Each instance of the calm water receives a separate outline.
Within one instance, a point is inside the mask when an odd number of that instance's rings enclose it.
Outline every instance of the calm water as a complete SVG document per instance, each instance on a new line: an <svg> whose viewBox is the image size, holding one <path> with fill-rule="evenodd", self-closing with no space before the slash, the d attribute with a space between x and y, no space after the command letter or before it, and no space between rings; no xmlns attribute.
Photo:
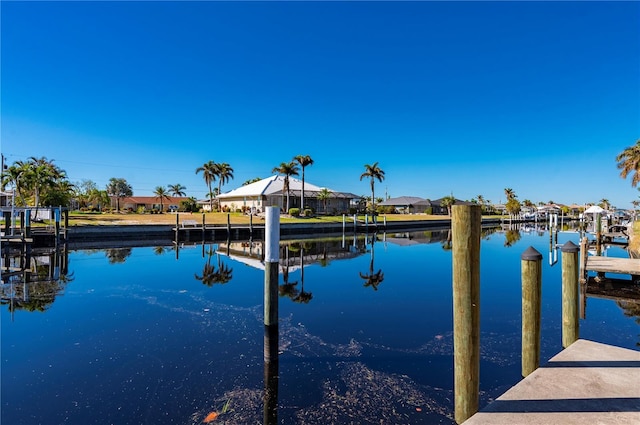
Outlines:
<svg viewBox="0 0 640 425"><path fill-rule="evenodd" d="M196 245L177 250L170 246L70 252L66 283L60 283L60 294L40 312L2 306L2 424L200 424L218 414L213 423L254 424L273 421L273 416L263 416L265 384L270 400L277 399L277 423L294 424L410 424L453 423L451 251L446 232L417 232L398 235L378 235L374 244L371 237L328 241L306 241L283 246L279 303L280 316L278 358L265 366L264 353L273 339L266 338L262 319L264 272L260 267L261 245L245 243ZM557 252L558 264L550 267L549 233L496 233L483 237L481 259L481 407L520 380L520 254L531 245L544 254L542 316L542 362L561 350L561 254ZM613 301L589 298L586 320L581 320L581 337L637 350L639 324ZM559 233L558 243L579 242L577 233ZM31 296L32 304L47 291L34 284ZM612 249L607 255L625 256L624 251ZM14 287L16 298L22 298L22 288ZM10 285L3 285L5 295L10 293Z"/></svg>

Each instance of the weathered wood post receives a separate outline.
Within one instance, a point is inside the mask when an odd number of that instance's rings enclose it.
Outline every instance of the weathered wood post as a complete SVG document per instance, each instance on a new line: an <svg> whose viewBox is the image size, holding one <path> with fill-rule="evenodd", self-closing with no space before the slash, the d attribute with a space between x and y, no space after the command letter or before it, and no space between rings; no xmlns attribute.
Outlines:
<svg viewBox="0 0 640 425"><path fill-rule="evenodd" d="M264 382L263 405L263 425L276 425L278 422L277 418L278 392L279 370L278 347L279 349L279 327L277 323L273 325L264 325Z"/></svg>
<svg viewBox="0 0 640 425"><path fill-rule="evenodd" d="M580 310L579 314L581 319L586 319L587 300L587 296L586 292L587 288L587 273L586 267L588 252L588 241L586 237L585 237L580 240L580 258L579 275L580 305Z"/></svg>
<svg viewBox="0 0 640 425"><path fill-rule="evenodd" d="M454 331L454 379L455 421L460 424L477 412L479 399L479 322L480 300L480 251L481 211L479 205L453 205L452 210L453 299Z"/></svg>
<svg viewBox="0 0 640 425"><path fill-rule="evenodd" d="M55 233L55 246L57 250L59 244L60 238L60 221L61 207L57 208L52 209L54 213Z"/></svg>
<svg viewBox="0 0 640 425"><path fill-rule="evenodd" d="M231 235L231 228L230 217L230 213L228 213L227 216L227 239L230 239Z"/></svg>
<svg viewBox="0 0 640 425"><path fill-rule="evenodd" d="M24 219L25 237L30 237L31 233L31 221L30 216L31 212L30 209L26 209Z"/></svg>
<svg viewBox="0 0 640 425"><path fill-rule="evenodd" d="M206 220L204 212L202 215L202 240L204 241L206 237Z"/></svg>
<svg viewBox="0 0 640 425"><path fill-rule="evenodd" d="M344 213L342 216L342 228L343 236L344 236L346 229L346 216Z"/></svg>
<svg viewBox="0 0 640 425"><path fill-rule="evenodd" d="M250 238L254 237L253 236L253 214L250 213L249 218L249 222Z"/></svg>
<svg viewBox="0 0 640 425"><path fill-rule="evenodd" d="M264 324L268 326L277 324L278 320L278 279L279 257L280 224L279 219L279 209L276 207L267 207L265 217L265 273L264 296Z"/></svg>
<svg viewBox="0 0 640 425"><path fill-rule="evenodd" d="M579 338L579 321L578 298L578 255L579 247L569 240L561 247L562 255L562 344L565 349Z"/></svg>
<svg viewBox="0 0 640 425"><path fill-rule="evenodd" d="M354 232L358 231L357 230L357 216L355 213L353 216Z"/></svg>
<svg viewBox="0 0 640 425"><path fill-rule="evenodd" d="M20 229L21 229L20 233L24 239L25 236L26 238L25 231L25 211L21 211L19 212L20 224Z"/></svg>
<svg viewBox="0 0 640 425"><path fill-rule="evenodd" d="M521 256L522 303L522 348L521 352L522 360L521 369L523 378L527 376L538 368L540 363L540 345L541 335L540 331L541 315L541 294L542 254L532 247L525 250Z"/></svg>

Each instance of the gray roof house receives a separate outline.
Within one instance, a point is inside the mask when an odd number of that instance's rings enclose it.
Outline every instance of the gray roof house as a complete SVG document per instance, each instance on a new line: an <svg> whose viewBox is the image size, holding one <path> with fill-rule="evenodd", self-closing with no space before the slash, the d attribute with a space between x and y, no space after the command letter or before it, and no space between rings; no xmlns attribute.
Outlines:
<svg viewBox="0 0 640 425"><path fill-rule="evenodd" d="M263 212L266 206L277 206L284 210L286 203L286 194L284 190L284 176L275 175L256 182L242 186L236 189L218 196L221 208L227 207L233 211L240 209L248 210L252 213L258 213ZM319 200L318 195L324 189L305 180L305 208L309 207L320 213L338 213L347 211L352 200L361 197L351 193L332 190L327 188L330 197L326 200ZM300 199L302 195L302 181L289 176L289 208L300 208Z"/></svg>

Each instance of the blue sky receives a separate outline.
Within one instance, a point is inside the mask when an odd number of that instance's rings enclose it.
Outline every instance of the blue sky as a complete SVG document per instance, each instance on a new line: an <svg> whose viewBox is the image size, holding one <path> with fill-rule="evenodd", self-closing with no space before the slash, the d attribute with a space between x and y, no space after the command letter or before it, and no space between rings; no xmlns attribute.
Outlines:
<svg viewBox="0 0 640 425"><path fill-rule="evenodd" d="M195 169L210 160L230 163L236 176L222 191L234 189L250 178L270 176L274 167L298 154L310 154L316 163L306 169L307 181L337 190L369 195L369 181L359 181L365 165L378 161L387 178L376 186L376 195L437 198L451 194L468 200L480 194L494 202L504 201L504 188L513 188L520 199L581 204L607 198L619 207L629 207L640 193L619 176L614 156L640 138L640 2L134 2L1 2L1 150L10 163L33 156L53 159L74 183L89 178L103 188L111 177L125 177L137 195L150 195L157 186L179 183L187 187L187 195L204 198L207 188Z"/></svg>

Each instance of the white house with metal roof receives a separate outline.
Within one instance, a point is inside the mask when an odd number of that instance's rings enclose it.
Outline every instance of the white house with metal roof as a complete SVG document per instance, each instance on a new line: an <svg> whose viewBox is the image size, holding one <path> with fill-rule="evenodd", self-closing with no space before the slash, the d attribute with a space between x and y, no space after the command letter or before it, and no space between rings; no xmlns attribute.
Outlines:
<svg viewBox="0 0 640 425"><path fill-rule="evenodd" d="M249 211L254 214L263 212L266 206L278 206L283 210L286 206L286 199L287 195L284 189L284 176L276 175L264 179L238 188L229 192L218 195L221 210L228 208L232 211L240 210ZM309 207L318 213L337 213L346 212L350 205L350 201L360 197L351 193L341 192L326 188L329 193L327 200L319 200L318 195L325 189L305 181L304 195L305 199L305 208ZM300 208L302 193L302 181L289 176L289 208Z"/></svg>

